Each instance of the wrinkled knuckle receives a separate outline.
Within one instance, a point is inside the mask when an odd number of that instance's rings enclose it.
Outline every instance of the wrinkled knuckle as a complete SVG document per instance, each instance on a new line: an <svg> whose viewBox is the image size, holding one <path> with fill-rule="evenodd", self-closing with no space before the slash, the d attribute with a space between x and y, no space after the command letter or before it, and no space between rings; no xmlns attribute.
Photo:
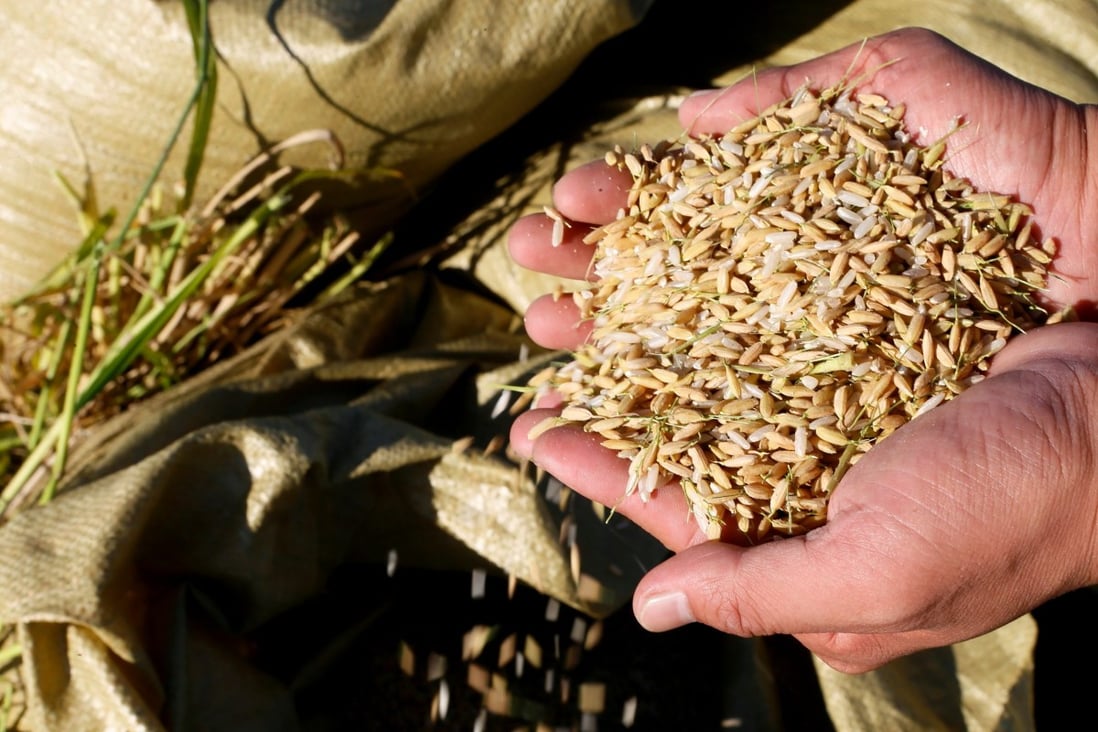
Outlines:
<svg viewBox="0 0 1098 732"><path fill-rule="evenodd" d="M859 65L863 73L872 74L876 71L904 58L922 57L934 55L949 46L949 41L943 36L926 28L912 27L897 30L869 39L860 53ZM921 58L914 58L917 62Z"/></svg>
<svg viewBox="0 0 1098 732"><path fill-rule="evenodd" d="M712 609L719 628L725 632L744 637L756 636L768 634L758 607L748 596L732 591L726 586L717 586L711 585L704 588L702 594L704 601Z"/></svg>
<svg viewBox="0 0 1098 732"><path fill-rule="evenodd" d="M837 658L831 659L823 659L828 665L837 671L850 675L857 675L867 673L875 670L884 665L885 661L872 661L861 659Z"/></svg>
<svg viewBox="0 0 1098 732"><path fill-rule="evenodd" d="M1083 458L1092 455L1095 427L1093 419L1065 420L1064 415L1091 415L1098 412L1098 368L1093 362L1075 357L1065 357L1044 364L1044 368L1029 375L1031 397L1018 407L1026 411L1018 417L1029 425L1048 454L1070 454L1076 457L1072 461L1061 463L1060 467L1082 466L1089 475L1094 460Z"/></svg>
<svg viewBox="0 0 1098 732"><path fill-rule="evenodd" d="M901 540L913 552L916 547L912 544L921 533L918 529L897 518L887 507L873 504L858 505L859 516L864 530L854 536L837 539L832 549L842 555L877 559L881 570L851 578L845 590L846 596L857 603L861 632L887 632L915 627L924 622L933 609L933 599L939 596L934 590L939 579L931 572L921 569L921 564L913 561L894 562L892 555ZM933 551L933 544L924 544L921 551Z"/></svg>
<svg viewBox="0 0 1098 732"><path fill-rule="evenodd" d="M937 32L925 27L917 27L913 26L899 29L892 34L895 38L907 42L912 42L936 44L940 44L944 45L948 42L944 36Z"/></svg>
<svg viewBox="0 0 1098 732"><path fill-rule="evenodd" d="M1076 355L1071 358L1065 359L1062 363L1066 382L1063 388L1052 391L1068 404L1058 404L1054 406L1060 407L1064 406L1075 409L1092 408L1098 406L1098 366L1091 357L1084 358Z"/></svg>
<svg viewBox="0 0 1098 732"><path fill-rule="evenodd" d="M892 54L889 58L895 58L895 54L909 51L914 48L924 49L936 47L945 47L950 45L949 41L939 33L923 27L906 27L878 36L877 50L886 50Z"/></svg>
<svg viewBox="0 0 1098 732"><path fill-rule="evenodd" d="M829 666L837 671L847 674L860 674L869 672L879 668L895 656L884 650L878 637L844 633L836 633L827 638L815 651L816 655Z"/></svg>
<svg viewBox="0 0 1098 732"><path fill-rule="evenodd" d="M879 631L905 631L925 625L933 610L932 604L927 601L926 597L936 597L932 590L932 583L920 582L924 589L907 592L892 592L885 602L879 604L874 625Z"/></svg>

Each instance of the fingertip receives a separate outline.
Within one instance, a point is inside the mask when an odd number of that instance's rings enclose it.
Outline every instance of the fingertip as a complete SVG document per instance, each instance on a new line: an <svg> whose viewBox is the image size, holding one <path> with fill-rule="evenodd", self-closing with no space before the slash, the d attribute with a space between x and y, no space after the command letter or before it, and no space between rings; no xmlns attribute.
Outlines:
<svg viewBox="0 0 1098 732"><path fill-rule="evenodd" d="M601 438L597 435L586 432L579 423L564 421L555 424L543 425L544 421L560 416L556 408L535 408L519 416L512 425L512 441L519 454L529 458L565 483L593 500L604 502L613 493L623 496L628 464L600 445Z"/></svg>
<svg viewBox="0 0 1098 732"><path fill-rule="evenodd" d="M575 221L598 225L609 223L615 219L619 210L626 205L628 193L633 183L631 174L627 171L610 166L600 159L575 168L554 184L553 193L554 206L565 216Z"/></svg>
<svg viewBox="0 0 1098 732"><path fill-rule="evenodd" d="M638 491L628 492L630 477L630 461L602 444L604 437L586 431L580 423L570 422L550 423L539 429L544 420L559 416L557 409L535 409L521 415L512 425L511 440L516 453L534 463L569 487L592 501L612 508L614 512L628 518L674 552L704 540L688 510L683 492L671 483L660 484L649 496L642 496ZM537 437L530 438L532 429Z"/></svg>
<svg viewBox="0 0 1098 732"><path fill-rule="evenodd" d="M545 295L536 300L528 307L525 318L525 328L530 337L541 346L552 349L575 349L585 341L593 326L590 321L581 319L579 310L572 298L567 296Z"/></svg>
<svg viewBox="0 0 1098 732"><path fill-rule="evenodd" d="M537 409L559 409L564 403L564 397L557 391L553 390L547 392L536 399L533 406Z"/></svg>
<svg viewBox="0 0 1098 732"><path fill-rule="evenodd" d="M751 635L736 618L739 609L725 602L733 596L726 584L736 581L734 571L738 554L742 549L717 541L707 540L680 549L678 553L650 570L638 585L633 597L633 608L639 624L651 631L660 632L673 629L692 622L700 622L725 632L742 635Z"/></svg>
<svg viewBox="0 0 1098 732"><path fill-rule="evenodd" d="M520 265L529 269L537 269L538 260L537 252L549 243L552 235L552 223L543 214L531 214L520 218L512 225L507 234L507 248L512 259Z"/></svg>
<svg viewBox="0 0 1098 732"><path fill-rule="evenodd" d="M679 108L678 115L680 124L689 135L701 134L695 131L695 126L703 112L711 106L720 93L721 89L703 89L692 93L684 99Z"/></svg>
<svg viewBox="0 0 1098 732"><path fill-rule="evenodd" d="M509 443L516 454L520 457L526 459L532 459L534 451L534 441L530 436L533 429L545 419L550 418L557 413L553 409L535 408L518 415L512 423L509 434Z"/></svg>
<svg viewBox="0 0 1098 732"><path fill-rule="evenodd" d="M804 536L745 547L714 540L697 541L652 569L639 583L634 598L634 610L654 626L669 625L671 621L657 614L654 620L648 620L648 601L675 592L686 595L691 615L696 621L731 634L747 637L787 633L821 632L853 626L865 621L855 610L864 599L856 577L846 570L849 560L824 550L823 554L808 551ZM846 585L836 585L835 577L851 578ZM670 613L671 602L667 601L658 611Z"/></svg>
<svg viewBox="0 0 1098 732"><path fill-rule="evenodd" d="M665 632L696 621L695 617L688 598L683 592L676 590L634 596L634 613L639 624L649 632Z"/></svg>
<svg viewBox="0 0 1098 732"><path fill-rule="evenodd" d="M511 258L519 265L531 270L560 277L577 280L587 279L590 274L593 247L583 241L590 230L588 226L563 221L558 224L545 215L539 213L522 217L513 224L507 235L507 245Z"/></svg>
<svg viewBox="0 0 1098 732"><path fill-rule="evenodd" d="M727 87L698 91L686 98L679 109L679 122L689 134L694 136L709 135L722 135L744 122L756 118L761 111L789 96L793 91L787 88L789 67L774 67L754 73Z"/></svg>

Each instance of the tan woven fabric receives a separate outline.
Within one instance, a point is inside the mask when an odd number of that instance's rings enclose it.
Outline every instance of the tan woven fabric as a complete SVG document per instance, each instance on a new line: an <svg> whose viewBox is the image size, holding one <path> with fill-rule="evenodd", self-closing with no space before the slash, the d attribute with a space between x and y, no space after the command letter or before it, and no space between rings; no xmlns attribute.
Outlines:
<svg viewBox="0 0 1098 732"><path fill-rule="evenodd" d="M68 489L46 508L21 512L0 532L0 619L18 621L30 728L63 730L157 729L166 716L173 729L293 729L288 691L245 661L236 646L208 634L211 622L223 633L245 635L320 591L336 566L349 561L384 562L388 551L398 551L401 565L439 569L494 567L520 578L547 595L597 617L623 604L637 570L618 575L585 564L582 590L558 537L558 525L530 478L499 457L479 453L504 422L492 417L499 388L517 371L511 366L526 343L508 309L417 274L356 291L261 347L115 421L81 448ZM584 545L597 555L607 535L593 532ZM477 439L468 451L454 451L454 441L467 434ZM181 679L164 676L172 668L186 668Z"/></svg>
<svg viewBox="0 0 1098 732"><path fill-rule="evenodd" d="M359 209L376 232L390 226L425 185L456 160L508 126L557 87L595 45L635 23L638 13L624 0L563 4L542 0L518 3L427 0L377 0L365 3L233 0L211 3L211 24L220 59L218 106L201 179L204 199L259 150L307 129L331 130L344 148L347 168L379 171L373 182L327 194L328 205ZM0 10L0 45L13 60L0 75L0 170L0 298L9 299L36 281L79 243L78 209L53 177L60 172L80 191L89 190L104 207L130 207L180 117L195 84L192 45L181 3L127 0L107 6L57 4L18 0ZM311 168L330 165L332 149L319 143L296 151L286 161ZM181 179L186 137L165 171L164 182L171 186Z"/></svg>
<svg viewBox="0 0 1098 732"><path fill-rule="evenodd" d="M816 666L828 709L837 728L849 730L889 730L917 732L928 730L1033 730L1033 652L1037 631L1036 623L1027 615L987 635L946 648L931 650L894 661L883 668L858 677L843 675L818 662Z"/></svg>

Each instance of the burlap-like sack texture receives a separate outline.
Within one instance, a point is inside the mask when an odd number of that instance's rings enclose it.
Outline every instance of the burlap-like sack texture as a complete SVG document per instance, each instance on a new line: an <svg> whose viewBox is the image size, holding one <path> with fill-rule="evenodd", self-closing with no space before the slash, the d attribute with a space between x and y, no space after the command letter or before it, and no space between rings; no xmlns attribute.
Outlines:
<svg viewBox="0 0 1098 732"><path fill-rule="evenodd" d="M816 666L830 714L841 729L883 729L916 732L927 730L1025 730L1033 728L1033 652L1037 630L1033 617L1026 615L990 634L948 647L927 651L894 661L883 668L855 678L841 674L817 661Z"/></svg>
<svg viewBox="0 0 1098 732"><path fill-rule="evenodd" d="M328 205L356 209L376 232L390 226L430 181L458 159L511 124L558 86L593 47L633 24L649 1L605 0L575 4L549 2L489 3L472 1L400 0L276 2L234 0L210 3L211 25L220 61L217 106L197 200L203 200L258 151L304 130L329 129L344 147L346 168L376 173L376 178L327 194ZM102 206L130 207L168 139L195 84L192 43L181 3L127 0L104 6L83 3L74 5L15 0L0 11L0 44L10 59L20 59L0 74L4 110L0 121L0 298L9 299L31 285L79 243L78 209L53 177L60 172L80 191L88 185ZM327 167L332 149L320 144L297 150L286 161L305 167ZM174 185L182 176L186 137L165 171L165 184Z"/></svg>
<svg viewBox="0 0 1098 732"><path fill-rule="evenodd" d="M296 729L290 690L248 663L230 637L243 638L320 592L338 566L355 562L383 563L393 551L402 565L439 570L482 567L514 574L547 595L596 617L622 605L638 572L610 573L595 562L576 575L558 535L559 523L527 474L500 457L481 454L488 441L506 427L506 414L494 418L500 385L521 372L509 367L527 344L509 309L415 273L354 292L244 356L118 419L83 447L69 484L74 485L45 509L22 512L0 531L0 618L18 618L30 728L62 730L155 729L168 720L172 729ZM604 552L605 532L583 539L593 558ZM454 442L472 436L470 449L455 450Z"/></svg>
<svg viewBox="0 0 1098 732"><path fill-rule="evenodd" d="M677 135L674 107L689 85L731 82L756 65L795 62L900 25L928 25L1012 72L1079 101L1098 101L1098 2L777 3L749 10L751 37L718 53L666 55L658 74L626 74L636 61L619 47L603 58L602 77L621 82L566 98L583 105L582 124L566 125L559 105L523 129L529 145L499 148L518 156L462 169L438 188L482 192L480 203L446 221L439 241L416 241L446 254L414 263L440 273L403 273L363 287L236 359L89 434L75 456L66 488L53 504L18 516L0 529L0 622L17 627L23 651L19 726L30 729L299 729L293 687L268 674L244 642L321 592L342 564L383 563L392 549L402 564L441 571L490 565L593 618L623 608L640 570L660 556L660 548L637 542L617 546L598 521L581 532L579 573L560 539L565 520L543 499L529 473L497 454L480 453L507 425L498 410L498 385L514 382L548 356L525 341L519 313L537 295L560 283L522 272L506 256L505 230L514 219L549 202L550 183L562 170L602 154L612 144ZM919 729L1026 730L1033 727L1033 647L1037 636L1031 617L950 649L922 653L859 678L818 667L816 677L831 725L840 730ZM331 111L356 98L353 86L399 58L411 70L428 65L426 56L388 54L332 61L316 44L292 43L289 55L270 25L247 15L259 5L215 3L227 66L240 67L251 43L274 53L253 55L280 83L313 89L316 110ZM415 49L456 27L459 14L530 25L509 13L538 13L542 45L557 32L566 66L579 60L560 28L591 25L581 10L534 10L534 4L438 3L453 15L449 24L395 24L400 11L426 8L427 2L398 2L362 36L363 44L388 39L395 49L412 47L404 34L418 32ZM417 168L417 182L435 175L473 145L513 122L515 110L488 109L473 83L473 100L447 96L442 117L426 115L449 156L432 169ZM119 23L133 23L183 60L167 70L151 57L133 79L175 90L163 99L179 99L189 87L189 43L170 4L136 3ZM90 53L89 35L77 39L61 10L28 7L0 32L0 41L26 41L53 23L68 30L73 54ZM264 133L271 141L316 119L294 116L266 86L243 83L255 119L283 121ZM244 150L255 150L255 131L243 126L237 82L225 81L219 133L247 139ZM528 106L567 75L531 65L510 89ZM264 7L288 37L299 26L339 35L332 22L316 11L285 30L292 4ZM3 254L11 288L34 278L32 256L17 248ZM236 50L227 28L249 16L248 28L263 27L261 44L253 38ZM478 37L478 52L502 60L507 34ZM144 101L149 126L174 120L175 106ZM606 35L633 18L620 8L592 25ZM132 49L137 33L103 28L118 49ZM110 88L119 94L140 94L121 68ZM45 240L71 241L53 222L40 229ZM410 108L394 115L420 113L413 93L389 101ZM17 196L41 196L43 187L25 177ZM458 120L457 108L486 125L475 133ZM86 148L111 144L75 127ZM767 728L780 728L781 709L769 708ZM343 108L331 118L362 128ZM648 41L669 29L668 10ZM474 50L433 51L448 60ZM419 129L405 116L392 129ZM230 169L246 155L210 165ZM433 87L432 94L453 90L456 82ZM728 675L765 674L751 666ZM460 439L472 435L473 449L461 450ZM808 28L791 24L794 17L812 19Z"/></svg>

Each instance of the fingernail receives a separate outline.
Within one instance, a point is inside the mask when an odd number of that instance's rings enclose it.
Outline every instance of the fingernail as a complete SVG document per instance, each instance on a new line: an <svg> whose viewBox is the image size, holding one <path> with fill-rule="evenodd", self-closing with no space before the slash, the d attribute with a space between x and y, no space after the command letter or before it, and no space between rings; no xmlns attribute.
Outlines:
<svg viewBox="0 0 1098 732"><path fill-rule="evenodd" d="M638 622L647 630L654 632L659 632L673 629L695 621L689 602L683 593L676 591L653 595L645 600L638 614Z"/></svg>
<svg viewBox="0 0 1098 732"><path fill-rule="evenodd" d="M701 89L691 92L688 96L689 99L705 99L713 94L719 90L713 89Z"/></svg>

